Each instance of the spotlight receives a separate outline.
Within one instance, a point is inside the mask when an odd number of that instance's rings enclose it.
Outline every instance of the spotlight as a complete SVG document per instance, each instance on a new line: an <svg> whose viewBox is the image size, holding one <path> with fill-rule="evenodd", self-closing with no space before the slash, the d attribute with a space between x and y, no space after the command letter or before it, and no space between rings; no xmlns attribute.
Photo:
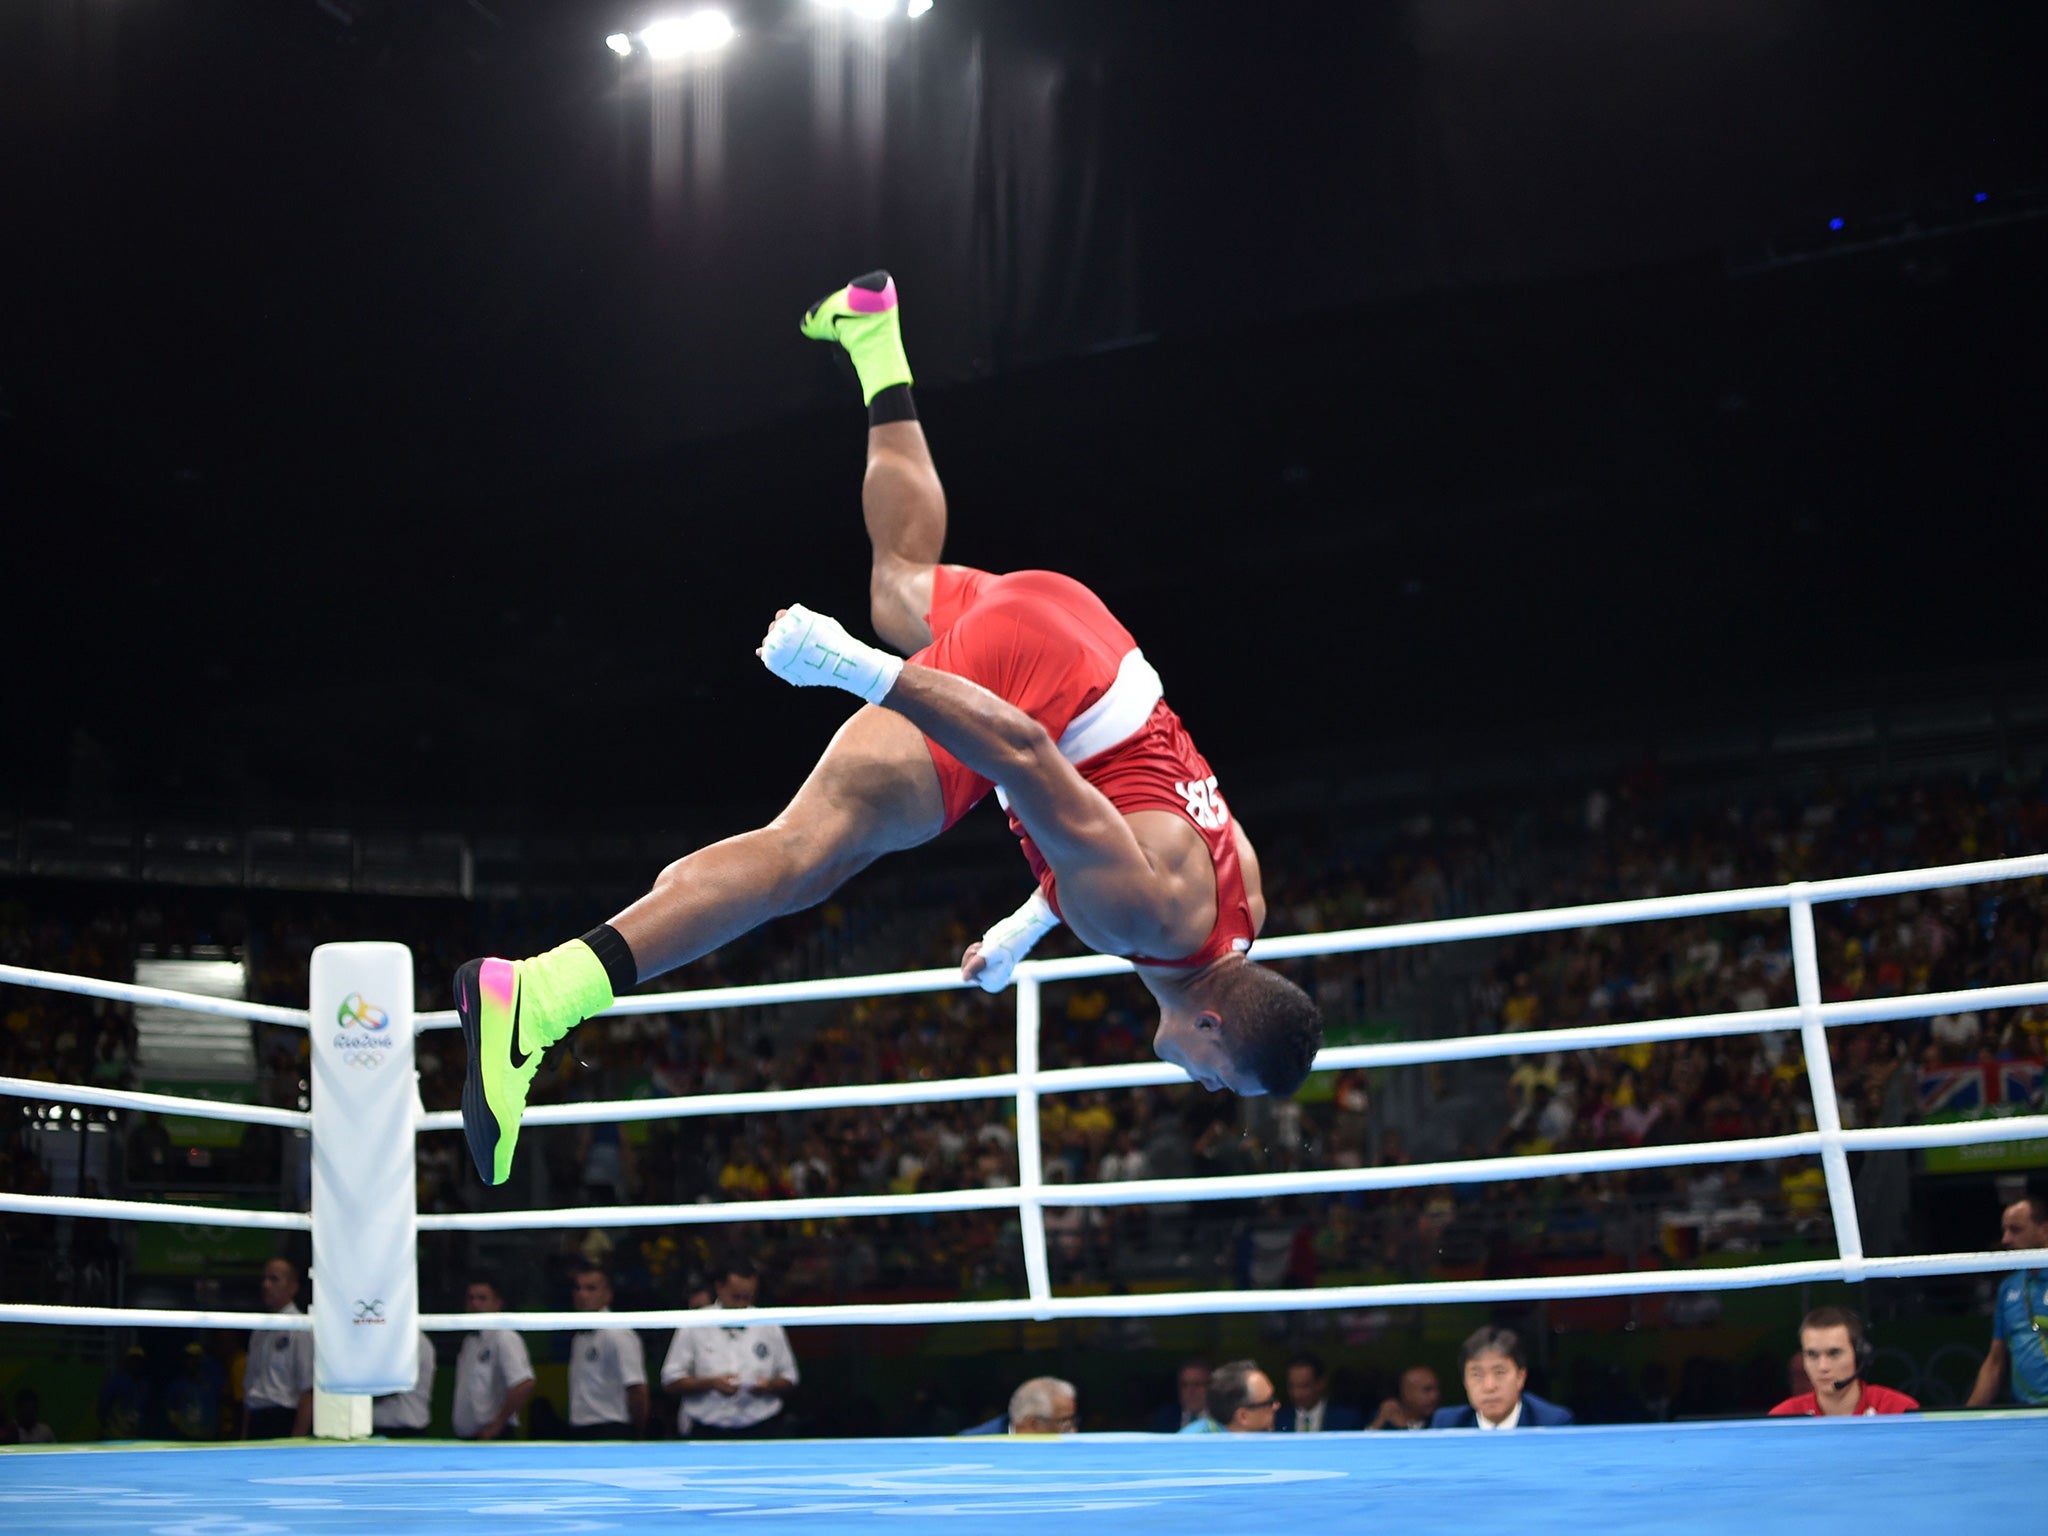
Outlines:
<svg viewBox="0 0 2048 1536"><path fill-rule="evenodd" d="M898 0L816 0L822 6L844 10L865 19L878 21L885 20L895 14L898 8Z"/></svg>
<svg viewBox="0 0 2048 1536"><path fill-rule="evenodd" d="M934 0L908 0L905 13L907 18L915 19L927 13L932 9Z"/></svg>
<svg viewBox="0 0 2048 1536"><path fill-rule="evenodd" d="M620 57L627 57L632 52L632 42L629 36L623 33L615 33L605 39L607 47Z"/></svg>
<svg viewBox="0 0 2048 1536"><path fill-rule="evenodd" d="M670 59L689 53L714 51L730 43L735 34L733 23L724 12L708 9L652 23L639 34L639 40L654 59Z"/></svg>
<svg viewBox="0 0 2048 1536"><path fill-rule="evenodd" d="M1845 222L1843 218L1838 216L1831 218L1828 222L1828 228L1832 231L1839 231L1843 229Z"/></svg>

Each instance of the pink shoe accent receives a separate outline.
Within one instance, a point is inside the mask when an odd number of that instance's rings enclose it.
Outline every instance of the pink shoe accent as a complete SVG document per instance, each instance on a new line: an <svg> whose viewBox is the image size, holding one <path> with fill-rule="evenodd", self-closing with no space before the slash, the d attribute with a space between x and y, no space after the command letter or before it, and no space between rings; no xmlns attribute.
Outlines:
<svg viewBox="0 0 2048 1536"><path fill-rule="evenodd" d="M483 961L479 975L479 990L500 1007L510 1008L514 995L515 977L513 962L502 959L491 958Z"/></svg>
<svg viewBox="0 0 2048 1536"><path fill-rule="evenodd" d="M855 313L864 314L882 313L896 307L898 300L893 275L879 292L851 285L846 291L848 307Z"/></svg>

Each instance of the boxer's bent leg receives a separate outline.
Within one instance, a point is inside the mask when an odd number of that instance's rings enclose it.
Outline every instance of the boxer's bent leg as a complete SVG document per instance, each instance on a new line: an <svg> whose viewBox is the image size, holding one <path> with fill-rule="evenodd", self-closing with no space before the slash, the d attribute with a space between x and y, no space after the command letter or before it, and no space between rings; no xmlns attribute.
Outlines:
<svg viewBox="0 0 2048 1536"><path fill-rule="evenodd" d="M885 422L870 428L862 497L865 524L872 548L871 615L875 631L886 643L907 654L932 643L926 619L932 600L933 569L941 558L948 514L944 492L920 424L915 419Z"/></svg>
<svg viewBox="0 0 2048 1536"><path fill-rule="evenodd" d="M866 706L844 725L786 809L763 828L700 849L664 869L651 891L612 920L611 925L625 940L642 980L690 962L773 918L816 904L881 855L932 840L945 826L945 810L938 774L922 735L907 719L893 712Z"/></svg>

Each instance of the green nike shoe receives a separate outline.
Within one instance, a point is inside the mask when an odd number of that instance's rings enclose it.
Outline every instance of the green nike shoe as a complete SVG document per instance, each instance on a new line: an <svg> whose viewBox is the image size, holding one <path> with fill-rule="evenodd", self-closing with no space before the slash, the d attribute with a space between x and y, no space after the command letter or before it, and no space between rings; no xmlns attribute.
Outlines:
<svg viewBox="0 0 2048 1536"><path fill-rule="evenodd" d="M800 324L801 334L811 339L838 343L846 350L860 378L866 404L885 388L914 383L902 344L897 288L889 272L878 270L862 276L810 306Z"/></svg>
<svg viewBox="0 0 2048 1536"><path fill-rule="evenodd" d="M469 1053L462 1104L464 1130L473 1159L484 1182L499 1186L508 1180L527 1098L545 1049L522 1032L520 979L514 961L490 958L466 962L455 977L456 1008Z"/></svg>

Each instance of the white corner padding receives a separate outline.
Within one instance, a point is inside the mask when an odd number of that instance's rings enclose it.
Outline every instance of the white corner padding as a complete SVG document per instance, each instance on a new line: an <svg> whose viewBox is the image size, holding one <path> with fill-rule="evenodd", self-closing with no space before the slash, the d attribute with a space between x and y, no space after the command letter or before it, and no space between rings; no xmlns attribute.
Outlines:
<svg viewBox="0 0 2048 1536"><path fill-rule="evenodd" d="M413 1390L417 1374L417 1251L413 963L409 949L400 943L324 943L312 955L309 1024L312 1072L313 1202L313 1306L316 1388L324 1394L367 1395Z"/></svg>

